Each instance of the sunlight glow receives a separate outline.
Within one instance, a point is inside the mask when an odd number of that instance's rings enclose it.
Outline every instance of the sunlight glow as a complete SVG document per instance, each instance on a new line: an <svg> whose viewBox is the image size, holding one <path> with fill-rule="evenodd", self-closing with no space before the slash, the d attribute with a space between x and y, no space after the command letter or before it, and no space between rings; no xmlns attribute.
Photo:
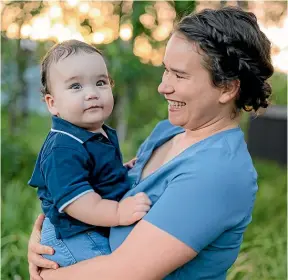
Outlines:
<svg viewBox="0 0 288 280"><path fill-rule="evenodd" d="M155 26L155 17L151 15L146 13L147 14L142 14L140 17L140 21L146 28L151 29Z"/></svg>
<svg viewBox="0 0 288 280"><path fill-rule="evenodd" d="M83 36L82 37L81 33L77 32L73 34L72 33L71 39L74 39L80 41L85 42L85 40Z"/></svg>
<svg viewBox="0 0 288 280"><path fill-rule="evenodd" d="M45 40L49 38L49 32L51 27L51 23L49 17L45 15L33 18L32 29L31 33L30 38L34 40Z"/></svg>
<svg viewBox="0 0 288 280"><path fill-rule="evenodd" d="M79 11L84 14L88 13L90 8L89 4L84 2L83 4L82 2L79 6Z"/></svg>
<svg viewBox="0 0 288 280"><path fill-rule="evenodd" d="M286 73L288 73L288 36L287 38L288 30L288 17L286 16L281 27L277 26L267 26L267 27L261 24L259 24L261 29L272 43L272 47L276 47L280 51L276 51L276 53L272 53L272 61L273 65L276 69Z"/></svg>
<svg viewBox="0 0 288 280"><path fill-rule="evenodd" d="M30 36L32 29L32 27L28 24L23 24L21 28L20 34L21 32L21 38L28 38Z"/></svg>
<svg viewBox="0 0 288 280"><path fill-rule="evenodd" d="M89 12L89 17L93 18L96 17L100 16L101 15L101 11L97 8L92 8Z"/></svg>
<svg viewBox="0 0 288 280"><path fill-rule="evenodd" d="M19 29L19 25L17 23L13 23L9 25L7 29L7 37L13 39L11 38L16 38L18 37Z"/></svg>
<svg viewBox="0 0 288 280"><path fill-rule="evenodd" d="M96 44L100 44L104 42L105 37L103 33L99 32L96 32L94 33L92 39L93 37L93 42Z"/></svg>
<svg viewBox="0 0 288 280"><path fill-rule="evenodd" d="M77 5L79 1L80 0L66 0L68 5L72 7L78 6Z"/></svg>
<svg viewBox="0 0 288 280"><path fill-rule="evenodd" d="M161 66L163 61L163 57L164 53L159 50L154 49L153 51L152 49L151 60L152 64L155 66Z"/></svg>
<svg viewBox="0 0 288 280"><path fill-rule="evenodd" d="M129 24L123 24L122 26L121 24L120 31L120 37L123 41L127 41L131 39L132 35L132 26Z"/></svg>
<svg viewBox="0 0 288 280"><path fill-rule="evenodd" d="M49 16L52 18L58 18L62 16L62 11L61 7L60 7L56 5L52 6L51 6L49 10Z"/></svg>
<svg viewBox="0 0 288 280"><path fill-rule="evenodd" d="M21 11L20 7L15 6L7 7L2 15L1 30L6 32L6 36L10 39L14 39L18 38L35 40L47 40L51 39L60 42L73 38L82 41L91 42L97 44L108 44L120 37L124 41L128 41L132 39L133 33L133 26L125 20L126 23L121 24L119 15L115 10L114 2L98 1L66 0L63 4L56 0L43 1L44 8L40 14L32 16L30 12L34 6L26 5L23 9L29 11L26 16L22 27L16 21L16 17ZM258 22L261 29L266 35L272 43L272 62L276 70L288 73L288 18L287 14L274 22L270 20L265 20L265 13L264 9L257 9L259 18ZM164 1L155 1L155 4L148 5L139 19L141 23L146 28L151 30L152 39L159 42L163 42L163 46L173 30L173 21L176 16L174 8L168 3ZM145 63L149 62L156 66L161 64L164 53L162 49L156 49L151 44L147 36L141 35L135 39L133 47L133 53L137 56ZM122 8L122 12L127 15L131 12L132 4L124 1ZM82 24L85 19L89 20L89 24Z"/></svg>
<svg viewBox="0 0 288 280"><path fill-rule="evenodd" d="M158 26L157 27L152 33L153 38L158 41L162 41L166 40L169 36L172 29L172 24L170 27L168 22L164 23L166 24L162 24Z"/></svg>
<svg viewBox="0 0 288 280"><path fill-rule="evenodd" d="M135 55L140 57L144 59L150 59L150 56L152 51L152 47L147 38L143 36L139 36L135 39L133 51Z"/></svg>

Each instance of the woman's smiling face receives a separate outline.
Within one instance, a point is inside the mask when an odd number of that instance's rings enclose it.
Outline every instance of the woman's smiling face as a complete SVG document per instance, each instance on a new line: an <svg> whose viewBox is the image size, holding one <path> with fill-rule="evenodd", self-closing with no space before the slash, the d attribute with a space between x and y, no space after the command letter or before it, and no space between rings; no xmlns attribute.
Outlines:
<svg viewBox="0 0 288 280"><path fill-rule="evenodd" d="M222 92L222 88L218 88L213 85L211 79L209 72L203 67L203 57L200 53L196 44L190 41L182 35L178 33L174 33L168 42L163 62L165 69L161 82L158 88L159 93L165 96L168 102L169 119L172 124L193 130L208 125L221 117L224 103L220 102Z"/></svg>

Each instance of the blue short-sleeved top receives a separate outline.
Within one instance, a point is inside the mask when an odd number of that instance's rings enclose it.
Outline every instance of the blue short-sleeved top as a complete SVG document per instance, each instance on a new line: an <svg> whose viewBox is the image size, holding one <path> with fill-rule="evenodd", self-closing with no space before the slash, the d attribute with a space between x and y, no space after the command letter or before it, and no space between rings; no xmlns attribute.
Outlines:
<svg viewBox="0 0 288 280"><path fill-rule="evenodd" d="M75 219L63 212L64 208L78 198L88 192L96 191L102 198L119 201L127 190L130 188L126 167L123 166L122 159L117 136L115 130L105 125L102 126L109 139L108 139L100 133L93 133L72 124L60 118L52 116L52 128L47 137L39 153L29 185L38 188L37 192L40 199L42 208L45 214L55 226L57 238L65 238L95 227L84 223ZM96 230L108 235L109 228L96 227Z"/></svg>
<svg viewBox="0 0 288 280"><path fill-rule="evenodd" d="M137 155L138 159L134 168L129 171L129 178L133 187L124 197L130 196L142 191L148 195L152 201L152 207L144 219L183 242L199 254L195 258L169 275L165 279L174 280L196 280L200 279L221 280L225 279L227 271L237 258L245 229L251 220L251 215L257 189L257 174L255 170L240 128L236 128L217 133L191 146L173 159L142 180L141 175L143 168L150 157L154 149L158 147L177 134L184 132L183 128L174 126L168 121L163 121L157 125L152 133L141 146ZM110 246L113 251L123 242L135 225L124 227L116 227L110 229Z"/></svg>

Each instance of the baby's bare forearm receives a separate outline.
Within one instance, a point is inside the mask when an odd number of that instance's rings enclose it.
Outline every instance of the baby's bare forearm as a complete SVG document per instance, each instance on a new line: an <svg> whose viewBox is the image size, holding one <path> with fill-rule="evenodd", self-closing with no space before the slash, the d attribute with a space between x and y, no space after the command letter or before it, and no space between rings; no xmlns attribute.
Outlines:
<svg viewBox="0 0 288 280"><path fill-rule="evenodd" d="M97 193L91 192L84 195L73 202L64 209L65 212L76 219L91 225L107 227L115 226L119 225L118 208L118 202L112 200L102 199Z"/></svg>
<svg viewBox="0 0 288 280"><path fill-rule="evenodd" d="M102 201L99 201L94 210L94 214L98 216L95 218L95 222L100 226L105 226L110 227L119 225L119 215L118 211L119 203L116 201L104 199L100 200Z"/></svg>

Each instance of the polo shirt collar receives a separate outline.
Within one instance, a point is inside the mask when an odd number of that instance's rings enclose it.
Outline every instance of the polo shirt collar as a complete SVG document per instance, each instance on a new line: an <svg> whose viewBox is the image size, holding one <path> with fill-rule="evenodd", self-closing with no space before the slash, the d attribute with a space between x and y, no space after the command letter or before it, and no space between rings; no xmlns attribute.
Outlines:
<svg viewBox="0 0 288 280"><path fill-rule="evenodd" d="M67 121L56 116L52 116L52 127L51 131L54 132L60 132L66 134L75 139L79 141L77 142L83 143L87 141L94 136L97 135L102 134L99 132L93 133L75 125ZM103 129L105 130L110 129L107 125L103 125Z"/></svg>

